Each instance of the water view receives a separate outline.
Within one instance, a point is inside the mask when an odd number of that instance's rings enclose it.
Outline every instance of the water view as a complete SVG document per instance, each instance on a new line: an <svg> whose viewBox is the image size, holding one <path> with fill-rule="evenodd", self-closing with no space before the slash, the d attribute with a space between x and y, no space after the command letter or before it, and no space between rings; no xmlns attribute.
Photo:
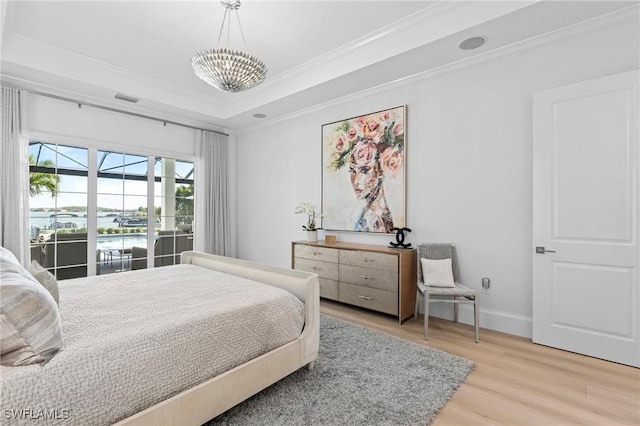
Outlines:
<svg viewBox="0 0 640 426"><path fill-rule="evenodd" d="M133 211L124 213L116 211L104 211L98 213L97 222L98 233L97 238L97 249L129 248L133 246L147 247L147 236L146 232L147 218L139 216ZM85 211L63 211L57 213L53 211L33 210L32 208L30 219L32 239L40 235L47 239L54 232L86 232L87 226L87 216Z"/></svg>

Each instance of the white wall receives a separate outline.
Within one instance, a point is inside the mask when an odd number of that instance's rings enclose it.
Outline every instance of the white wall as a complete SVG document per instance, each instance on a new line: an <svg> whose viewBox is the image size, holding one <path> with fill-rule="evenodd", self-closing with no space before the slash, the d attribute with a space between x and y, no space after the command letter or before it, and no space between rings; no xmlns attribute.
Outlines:
<svg viewBox="0 0 640 426"><path fill-rule="evenodd" d="M491 294L481 297L481 326L524 336L531 337L532 249L532 92L639 68L638 20L583 33L559 34L547 43L536 43L478 61L380 88L307 111L285 120L278 120L240 132L237 137L237 191L238 255L243 258L285 267L290 266L290 241L304 239L301 227L305 218L293 214L294 206L301 201L321 202L321 147L320 128L322 124L402 104L408 105L407 142L407 226L413 229L408 239L411 243L452 241L457 243L463 281L479 290L481 276L492 279ZM368 234L338 233L338 240L386 245L393 237ZM440 316L451 317L445 305L433 309ZM471 322L470 311L461 311L462 321Z"/></svg>
<svg viewBox="0 0 640 426"><path fill-rule="evenodd" d="M45 136L49 142L73 143L77 146L118 149L128 153L141 154L154 154L174 157L178 159L192 161L195 157L196 130L155 121L110 111L84 106L78 108L77 104L38 95L30 94L28 98L28 126L31 138Z"/></svg>

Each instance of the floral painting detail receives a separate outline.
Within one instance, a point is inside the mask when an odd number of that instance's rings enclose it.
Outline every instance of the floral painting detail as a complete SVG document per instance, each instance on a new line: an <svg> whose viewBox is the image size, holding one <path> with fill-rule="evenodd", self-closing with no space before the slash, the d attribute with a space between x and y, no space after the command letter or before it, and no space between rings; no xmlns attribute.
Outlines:
<svg viewBox="0 0 640 426"><path fill-rule="evenodd" d="M405 227L405 126L406 106L402 106L327 124L322 126L323 150L323 225L324 229L385 233L391 232L391 227Z"/></svg>

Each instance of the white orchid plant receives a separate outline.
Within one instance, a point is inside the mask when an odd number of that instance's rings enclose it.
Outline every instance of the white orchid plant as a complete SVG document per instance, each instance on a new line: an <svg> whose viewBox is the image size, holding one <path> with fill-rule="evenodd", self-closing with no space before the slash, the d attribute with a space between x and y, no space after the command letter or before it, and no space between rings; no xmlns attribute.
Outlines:
<svg viewBox="0 0 640 426"><path fill-rule="evenodd" d="M318 229L316 226L316 217L322 217L320 214L316 213L318 210L317 206L310 202L300 202L296 207L294 211L295 214L307 214L307 224L303 225L303 229L309 231L313 231Z"/></svg>

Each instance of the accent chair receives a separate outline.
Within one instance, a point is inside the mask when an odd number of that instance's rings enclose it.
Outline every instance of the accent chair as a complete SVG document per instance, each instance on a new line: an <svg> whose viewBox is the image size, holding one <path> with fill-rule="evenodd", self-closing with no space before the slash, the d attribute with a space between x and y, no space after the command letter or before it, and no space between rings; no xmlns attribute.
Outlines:
<svg viewBox="0 0 640 426"><path fill-rule="evenodd" d="M420 297L423 296L424 323L424 339L428 341L429 302L437 302L454 303L454 321L458 323L458 304L463 303L469 303L474 305L474 312L475 342L479 343L479 298L476 291L460 283L460 276L455 244L451 243L421 243L417 247L418 251L417 274L418 278L417 287L417 294L415 306L414 319L417 319ZM430 265L429 260L442 260L451 259L451 271L444 271L452 276L451 282L441 286L428 285L430 282L429 271L424 271L422 259L426 259L425 265Z"/></svg>

